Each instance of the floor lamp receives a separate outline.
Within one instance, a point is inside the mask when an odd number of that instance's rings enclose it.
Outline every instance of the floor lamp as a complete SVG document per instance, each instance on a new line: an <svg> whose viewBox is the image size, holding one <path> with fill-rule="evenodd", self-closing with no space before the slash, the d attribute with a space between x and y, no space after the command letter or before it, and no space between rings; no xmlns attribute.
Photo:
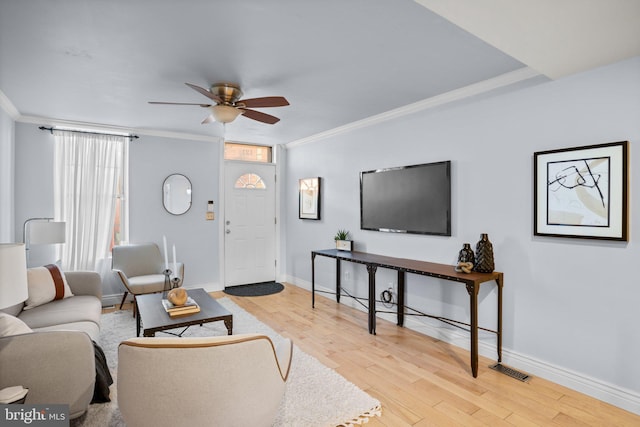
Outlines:
<svg viewBox="0 0 640 427"><path fill-rule="evenodd" d="M65 243L66 223L62 222L53 221L53 218L31 218L26 220L23 226L23 241L25 245L26 258L27 266L29 262L29 253L31 245L36 244L52 244Z"/></svg>

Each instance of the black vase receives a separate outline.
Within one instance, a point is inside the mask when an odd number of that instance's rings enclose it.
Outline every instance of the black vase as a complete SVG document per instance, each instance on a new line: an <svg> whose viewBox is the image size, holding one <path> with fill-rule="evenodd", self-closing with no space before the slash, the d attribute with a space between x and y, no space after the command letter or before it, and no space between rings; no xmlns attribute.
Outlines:
<svg viewBox="0 0 640 427"><path fill-rule="evenodd" d="M488 234L484 233L480 235L481 237L476 246L476 262L474 266L474 271L488 273L493 272L495 267L494 262L493 246L492 245L488 238Z"/></svg>
<svg viewBox="0 0 640 427"><path fill-rule="evenodd" d="M473 251L469 243L464 243L462 248L459 253L458 260L458 262L470 262L474 264L475 266L475 256Z"/></svg>

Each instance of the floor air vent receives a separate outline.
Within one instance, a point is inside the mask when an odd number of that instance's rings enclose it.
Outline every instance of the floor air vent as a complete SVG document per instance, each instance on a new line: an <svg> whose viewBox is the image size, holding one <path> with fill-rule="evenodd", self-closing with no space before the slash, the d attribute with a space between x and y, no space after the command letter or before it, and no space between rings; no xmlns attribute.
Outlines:
<svg viewBox="0 0 640 427"><path fill-rule="evenodd" d="M489 366L492 369L502 373L513 378L523 382L527 382L531 377L528 375L503 365L499 363Z"/></svg>

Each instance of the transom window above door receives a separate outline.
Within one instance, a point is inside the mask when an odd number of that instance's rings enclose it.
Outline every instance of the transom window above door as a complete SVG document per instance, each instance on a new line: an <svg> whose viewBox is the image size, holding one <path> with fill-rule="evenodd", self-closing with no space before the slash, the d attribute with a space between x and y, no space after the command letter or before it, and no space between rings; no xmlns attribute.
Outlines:
<svg viewBox="0 0 640 427"><path fill-rule="evenodd" d="M225 160L247 161L263 163L272 163L272 147L259 145L245 144L229 142L225 142L224 157Z"/></svg>

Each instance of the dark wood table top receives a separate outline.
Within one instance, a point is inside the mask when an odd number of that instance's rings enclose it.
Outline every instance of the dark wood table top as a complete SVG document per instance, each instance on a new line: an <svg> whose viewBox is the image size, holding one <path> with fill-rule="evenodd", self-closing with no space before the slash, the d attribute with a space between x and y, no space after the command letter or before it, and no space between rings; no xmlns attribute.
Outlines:
<svg viewBox="0 0 640 427"><path fill-rule="evenodd" d="M456 272L454 266L450 265L402 258L398 258L356 251L342 251L334 249L327 249L323 250L315 250L311 253L337 259L358 263L375 265L380 267L393 269L417 274L421 274L439 278L443 278L452 281L477 284L492 280L502 280L503 273L499 272L485 273L474 272L470 273Z"/></svg>
<svg viewBox="0 0 640 427"><path fill-rule="evenodd" d="M203 288L187 290L188 295L195 300L200 307L200 312L182 316L170 317L162 305L163 293L148 294L136 296L138 311L141 320L144 337L159 331L221 320L230 321L232 318L232 314L207 293Z"/></svg>

